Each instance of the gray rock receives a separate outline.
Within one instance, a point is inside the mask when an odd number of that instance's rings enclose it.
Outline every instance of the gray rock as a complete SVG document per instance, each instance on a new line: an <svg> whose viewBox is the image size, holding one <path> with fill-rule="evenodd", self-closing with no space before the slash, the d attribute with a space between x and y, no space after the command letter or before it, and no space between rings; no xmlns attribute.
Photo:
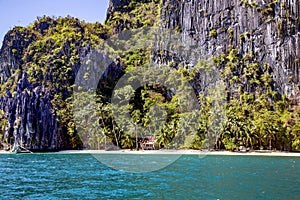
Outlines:
<svg viewBox="0 0 300 200"><path fill-rule="evenodd" d="M253 53L255 61L261 65L268 64L272 69L272 74L275 81L276 90L290 97L299 95L299 81L300 76L299 72L300 62L300 0L283 0L279 1L265 0L242 1L238 0L186 0L182 1L172 0L163 0L162 3L163 8L161 12L161 32L168 30L181 30L181 43L191 47L194 46L200 47L197 50L202 59L209 59L213 56L217 56L228 52L230 46L238 50L239 57L243 57L247 53ZM153 61L159 63L167 63L171 61L178 52L167 49L164 54L154 54ZM213 30L216 31L216 37L212 37L209 33ZM163 44L166 38L163 38L158 42ZM267 13L266 10L269 6L273 9ZM232 30L232 40L228 31ZM190 61L180 60L183 64ZM244 4L240 2L251 2L248 4ZM239 37L243 34L244 38ZM268 3L274 2L273 5Z"/></svg>

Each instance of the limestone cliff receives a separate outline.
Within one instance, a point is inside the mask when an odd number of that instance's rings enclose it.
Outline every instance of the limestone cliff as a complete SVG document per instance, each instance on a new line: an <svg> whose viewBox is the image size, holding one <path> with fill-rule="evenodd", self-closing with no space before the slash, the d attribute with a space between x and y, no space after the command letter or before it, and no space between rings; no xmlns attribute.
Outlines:
<svg viewBox="0 0 300 200"><path fill-rule="evenodd" d="M72 123L72 114L71 109L67 105L68 100L71 96L74 79L83 59L94 45L105 37L103 29L99 23L95 24L86 24L74 18L61 18L53 19L49 17L41 17L29 27L16 27L12 30L8 32L4 39L2 47L0 51L0 80L1 86L0 109L4 111L6 120L6 125L3 131L2 140L12 144L16 143L32 150L45 150L45 151L69 148L80 148L81 144L79 139L69 134L67 124ZM94 35L94 40L91 42L91 35Z"/></svg>
<svg viewBox="0 0 300 200"><path fill-rule="evenodd" d="M109 36L125 30L157 25L161 33L169 29L180 33L179 41L186 45L199 47L198 52L202 59L213 59L223 70L231 58L227 56L232 54L242 61L235 64L231 79L240 79L236 85L228 81L228 93L235 93L239 88L252 93L257 87L247 86L252 80L244 79L246 67L246 62L258 67L257 71L260 82L262 74L271 74L273 89L292 98L296 99L299 95L300 74L300 4L299 0L170 0L110 0L105 27L98 23L88 24L73 18L63 18L54 19L47 17L41 18L27 28L17 27L7 33L0 51L0 80L1 86L0 109L4 111L7 121L2 140L12 143L16 141L31 149L38 150L50 150L82 147L78 139L68 126L73 123L72 115L68 103L72 94L74 79L83 59L92 49ZM161 38L157 43L159 52L152 51L152 60L156 63L175 63L171 65L191 67L195 64L181 58L175 59L178 50L174 49L162 52L165 39ZM114 70L118 71L116 77L121 74L121 66L113 64L109 67L110 74L115 74ZM201 81L194 80L195 89L201 86Z"/></svg>
<svg viewBox="0 0 300 200"><path fill-rule="evenodd" d="M161 32L168 29L181 31L181 42L184 44L199 46L200 55L205 59L209 59L213 56L228 55L231 49L235 48L240 59L244 57L251 54L251 62L257 62L261 66L268 65L271 67L273 79L275 82L275 89L291 97L299 96L300 76L299 72L300 62L300 0L241 0L163 0L161 14ZM261 73L265 73L265 69L261 69ZM175 52L168 52L172 54Z"/></svg>

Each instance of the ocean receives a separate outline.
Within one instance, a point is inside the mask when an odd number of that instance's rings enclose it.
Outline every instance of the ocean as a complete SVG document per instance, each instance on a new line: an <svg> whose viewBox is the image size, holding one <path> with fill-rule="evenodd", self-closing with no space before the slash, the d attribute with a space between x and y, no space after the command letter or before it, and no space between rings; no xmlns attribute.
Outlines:
<svg viewBox="0 0 300 200"><path fill-rule="evenodd" d="M157 171L138 173L120 171L109 167L103 164L90 154L66 154L46 153L42 154L0 154L0 199L106 199L204 199L280 199L300 199L300 157L275 157L253 156L224 156L210 155L203 157L195 155L183 155L173 163ZM151 166L151 158L146 155L138 155L149 160Z"/></svg>

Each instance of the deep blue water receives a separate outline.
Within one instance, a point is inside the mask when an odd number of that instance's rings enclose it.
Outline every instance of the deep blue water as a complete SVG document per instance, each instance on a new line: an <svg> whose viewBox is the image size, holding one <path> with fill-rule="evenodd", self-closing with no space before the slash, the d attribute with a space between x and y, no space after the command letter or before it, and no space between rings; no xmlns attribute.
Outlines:
<svg viewBox="0 0 300 200"><path fill-rule="evenodd" d="M144 173L128 173L111 169L102 164L91 155L87 154L20 154L10 155L0 155L0 199L122 199L273 199L300 199L300 158L288 157L231 156L208 156L200 159L197 155L183 156L171 165L159 171Z"/></svg>

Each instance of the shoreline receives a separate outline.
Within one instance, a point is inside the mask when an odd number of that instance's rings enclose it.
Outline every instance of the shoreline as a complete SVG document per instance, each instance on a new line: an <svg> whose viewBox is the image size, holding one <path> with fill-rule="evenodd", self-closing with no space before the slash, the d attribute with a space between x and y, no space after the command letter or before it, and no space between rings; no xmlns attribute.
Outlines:
<svg viewBox="0 0 300 200"><path fill-rule="evenodd" d="M212 151L190 150L138 150L140 151L132 150L117 150L113 151L97 150L67 150L65 151L60 151L56 153L61 154L122 154L143 155L192 155L207 156L205 155L228 156L271 156L296 157L300 157L300 152L290 152L270 151L271 152L263 151L259 151L241 152L219 151Z"/></svg>
<svg viewBox="0 0 300 200"><path fill-rule="evenodd" d="M300 157L300 152L292 152L270 151L259 151L241 152L219 151L212 151L190 150L138 150L140 151L132 150L116 150L112 151L100 150L62 150L64 151L52 152L39 152L36 154L49 154L47 153L54 154L117 154L138 155L191 155L195 155L204 156L208 155L225 156L257 156L288 157ZM0 154L12 154L11 152L3 150L0 150Z"/></svg>

